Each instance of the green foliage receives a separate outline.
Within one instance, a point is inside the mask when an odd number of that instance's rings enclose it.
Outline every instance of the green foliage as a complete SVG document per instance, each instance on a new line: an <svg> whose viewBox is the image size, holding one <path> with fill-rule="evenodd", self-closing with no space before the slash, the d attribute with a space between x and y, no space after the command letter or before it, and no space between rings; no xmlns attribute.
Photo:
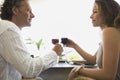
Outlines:
<svg viewBox="0 0 120 80"><path fill-rule="evenodd" d="M36 43L38 51L39 50L42 43L42 39L41 39L37 42Z"/></svg>
<svg viewBox="0 0 120 80"><path fill-rule="evenodd" d="M43 39L38 40L37 42L32 40L31 38L27 38L29 39L24 39L26 40L26 44L35 44L36 45L38 50L40 49L40 47L42 44Z"/></svg>

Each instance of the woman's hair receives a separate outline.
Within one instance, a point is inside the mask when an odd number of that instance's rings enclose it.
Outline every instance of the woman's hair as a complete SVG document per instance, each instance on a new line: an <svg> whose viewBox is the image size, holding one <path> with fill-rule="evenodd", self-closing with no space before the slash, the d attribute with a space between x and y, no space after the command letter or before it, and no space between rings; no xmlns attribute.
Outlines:
<svg viewBox="0 0 120 80"><path fill-rule="evenodd" d="M106 25L110 27L120 27L120 5L114 0L95 0L95 2L98 6L100 11L101 16L102 15Z"/></svg>
<svg viewBox="0 0 120 80"><path fill-rule="evenodd" d="M3 6L2 4L0 11L1 11L0 17L2 18L0 19L7 20L11 20L13 15L12 7L13 8L14 7L18 7L18 9L21 5L22 1L25 1L23 0L4 0Z"/></svg>
<svg viewBox="0 0 120 80"><path fill-rule="evenodd" d="M114 22L114 25L119 28L120 28L120 10L119 13Z"/></svg>

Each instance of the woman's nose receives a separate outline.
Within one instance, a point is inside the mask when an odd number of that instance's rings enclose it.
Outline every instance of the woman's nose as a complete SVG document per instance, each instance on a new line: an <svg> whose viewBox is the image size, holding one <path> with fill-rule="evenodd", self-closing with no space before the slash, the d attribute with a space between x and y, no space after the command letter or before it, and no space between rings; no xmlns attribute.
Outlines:
<svg viewBox="0 0 120 80"><path fill-rule="evenodd" d="M91 14L90 16L91 20L93 18L93 14Z"/></svg>

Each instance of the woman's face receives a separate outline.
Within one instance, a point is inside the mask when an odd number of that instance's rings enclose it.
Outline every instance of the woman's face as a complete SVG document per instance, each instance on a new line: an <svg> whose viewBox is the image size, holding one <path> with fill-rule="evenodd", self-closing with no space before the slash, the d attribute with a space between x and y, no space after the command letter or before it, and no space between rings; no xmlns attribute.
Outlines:
<svg viewBox="0 0 120 80"><path fill-rule="evenodd" d="M104 21L101 14L100 15L100 10L98 9L98 5L95 3L93 7L93 12L91 16L89 17L93 20L92 21L93 26L101 26L101 28L104 24Z"/></svg>

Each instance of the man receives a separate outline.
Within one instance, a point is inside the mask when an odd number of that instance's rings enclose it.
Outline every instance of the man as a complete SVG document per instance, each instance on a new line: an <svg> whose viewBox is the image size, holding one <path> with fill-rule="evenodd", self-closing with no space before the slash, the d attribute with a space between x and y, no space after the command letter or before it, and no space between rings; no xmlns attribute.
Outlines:
<svg viewBox="0 0 120 80"><path fill-rule="evenodd" d="M60 44L56 44L52 50L47 54L43 57L34 58L30 57L30 53L27 50L24 43L23 42L20 34L20 30L24 27L26 26L30 26L31 24L32 18L34 18L34 14L33 14L28 0L4 0L4 2L1 8L1 18L2 20L0 22L0 80L20 80L23 78L33 78L39 75L42 71L47 69L51 67L55 64L57 63L57 56L61 54L63 50Z"/></svg>

